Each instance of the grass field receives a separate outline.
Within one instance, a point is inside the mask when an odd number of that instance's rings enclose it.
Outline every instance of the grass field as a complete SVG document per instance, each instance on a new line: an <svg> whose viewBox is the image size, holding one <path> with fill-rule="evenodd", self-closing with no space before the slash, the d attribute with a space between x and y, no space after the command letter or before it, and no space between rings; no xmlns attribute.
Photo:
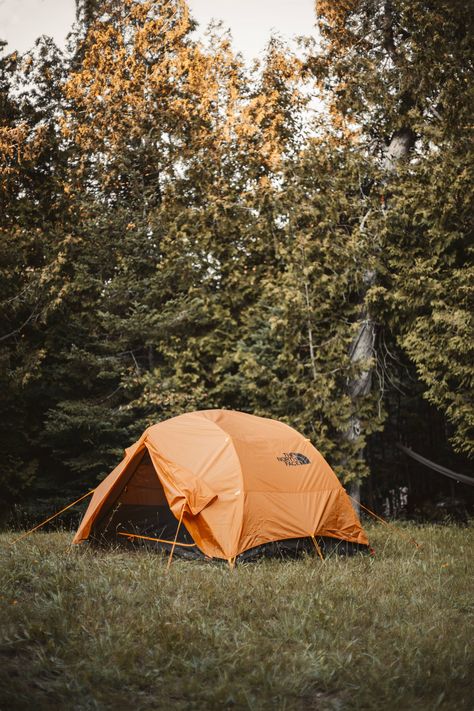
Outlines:
<svg viewBox="0 0 474 711"><path fill-rule="evenodd" d="M92 710L219 709L415 710L474 709L473 678L473 528L404 526L423 546L420 550L380 525L368 526L368 532L377 555L344 559L307 557L298 561L264 561L237 566L233 572L225 565L175 560L166 575L166 559L151 552L97 551L70 545L70 533L37 533L10 547L11 535L0 536L0 707L2 711L56 709Z"/></svg>

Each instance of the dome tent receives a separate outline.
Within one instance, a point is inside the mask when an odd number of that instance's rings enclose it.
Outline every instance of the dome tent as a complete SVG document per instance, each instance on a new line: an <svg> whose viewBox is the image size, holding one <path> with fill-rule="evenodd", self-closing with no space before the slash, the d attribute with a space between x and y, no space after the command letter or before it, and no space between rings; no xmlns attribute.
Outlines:
<svg viewBox="0 0 474 711"><path fill-rule="evenodd" d="M206 410L181 415L149 427L135 444L127 449L123 460L96 489L73 541L77 543L90 538L111 538L126 534L158 533L160 539L170 538L176 532L178 519L184 526L181 542L209 557L232 561L245 552L269 543L320 536L366 547L368 541L346 493L336 476L322 456L308 440L289 426L278 421L234 411Z"/></svg>

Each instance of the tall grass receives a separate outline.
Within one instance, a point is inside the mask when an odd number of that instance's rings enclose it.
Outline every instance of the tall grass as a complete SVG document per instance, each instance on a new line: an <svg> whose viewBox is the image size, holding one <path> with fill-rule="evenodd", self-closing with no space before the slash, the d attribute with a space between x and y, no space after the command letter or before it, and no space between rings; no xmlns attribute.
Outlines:
<svg viewBox="0 0 474 711"><path fill-rule="evenodd" d="M341 711L345 709L457 710L473 708L473 597L472 592L473 528L424 526L408 529L424 546L418 549L379 525L367 528L377 555L347 559L307 557L296 561L267 560L238 566L233 572L223 565L175 560L166 575L166 559L152 552L99 551L70 545L69 533L37 533L10 547L7 533L0 537L1 574L0 627L0 709L141 710L170 709L311 709Z"/></svg>

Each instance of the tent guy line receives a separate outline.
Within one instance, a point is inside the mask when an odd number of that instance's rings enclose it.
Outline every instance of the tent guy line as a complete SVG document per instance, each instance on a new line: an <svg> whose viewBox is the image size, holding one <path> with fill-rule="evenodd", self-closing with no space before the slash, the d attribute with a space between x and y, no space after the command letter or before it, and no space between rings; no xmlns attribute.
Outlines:
<svg viewBox="0 0 474 711"><path fill-rule="evenodd" d="M174 541L157 538L125 532L117 532L117 535L131 539L138 539L147 540L160 543L172 545L174 543L179 547L188 548L195 548L197 544L193 543L187 543L175 542Z"/></svg>
<svg viewBox="0 0 474 711"><path fill-rule="evenodd" d="M405 534L400 528L389 522L374 512L364 505L360 503L360 501L349 494L348 495L354 502L368 513L377 520L387 526L391 528L396 532L402 537L414 544L418 548L424 547L420 544L413 538Z"/></svg>
<svg viewBox="0 0 474 711"><path fill-rule="evenodd" d="M14 545L19 541L37 530L42 527L55 518L83 500L94 493L96 489L92 489L78 499L68 505L49 517L33 528L28 530L12 541L11 540L10 545Z"/></svg>

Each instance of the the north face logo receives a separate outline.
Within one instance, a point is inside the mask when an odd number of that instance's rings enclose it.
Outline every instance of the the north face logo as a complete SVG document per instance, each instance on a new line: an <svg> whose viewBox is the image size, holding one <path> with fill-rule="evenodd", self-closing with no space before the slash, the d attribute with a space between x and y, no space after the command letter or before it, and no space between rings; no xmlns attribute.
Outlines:
<svg viewBox="0 0 474 711"><path fill-rule="evenodd" d="M278 461L283 462L287 466L293 466L306 465L312 463L304 454L293 452L289 453L283 453L283 456L277 458Z"/></svg>

